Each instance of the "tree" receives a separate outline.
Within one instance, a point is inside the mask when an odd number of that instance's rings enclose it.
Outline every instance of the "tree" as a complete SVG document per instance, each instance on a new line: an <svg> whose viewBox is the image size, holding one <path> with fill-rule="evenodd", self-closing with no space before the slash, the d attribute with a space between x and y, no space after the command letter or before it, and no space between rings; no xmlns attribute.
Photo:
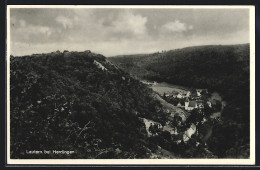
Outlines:
<svg viewBox="0 0 260 170"><path fill-rule="evenodd" d="M179 128L180 127L182 122L182 118L178 115L175 115L173 119L171 121L170 119L170 124L175 130Z"/></svg>
<svg viewBox="0 0 260 170"><path fill-rule="evenodd" d="M160 130L159 129L158 125L156 124L154 124L150 123L149 131L150 131L152 135L157 135Z"/></svg>

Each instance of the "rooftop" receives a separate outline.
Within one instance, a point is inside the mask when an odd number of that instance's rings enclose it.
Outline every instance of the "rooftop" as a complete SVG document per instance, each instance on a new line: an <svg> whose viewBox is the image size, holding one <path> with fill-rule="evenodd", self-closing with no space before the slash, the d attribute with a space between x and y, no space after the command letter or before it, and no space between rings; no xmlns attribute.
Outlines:
<svg viewBox="0 0 260 170"><path fill-rule="evenodd" d="M189 104L188 108L189 107L196 107L197 102L195 101L190 101Z"/></svg>

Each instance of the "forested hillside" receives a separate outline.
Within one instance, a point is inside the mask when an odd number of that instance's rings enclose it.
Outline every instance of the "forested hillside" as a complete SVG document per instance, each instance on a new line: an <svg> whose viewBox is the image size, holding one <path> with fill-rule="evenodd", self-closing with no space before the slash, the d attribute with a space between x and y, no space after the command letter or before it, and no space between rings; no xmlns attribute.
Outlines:
<svg viewBox="0 0 260 170"><path fill-rule="evenodd" d="M229 88L237 81L241 80L243 81L246 76L248 79L249 69L249 44L242 44L244 45L214 46L203 46L191 47L168 51L160 53L160 52L144 55L130 55L110 57L108 59L119 66L126 71L133 75L143 79L161 81L188 86L196 86L219 90L222 90L223 85ZM236 73L240 72L240 74Z"/></svg>
<svg viewBox="0 0 260 170"><path fill-rule="evenodd" d="M174 84L197 88L206 88L210 90L219 92L227 103L227 105L224 109L221 120L213 129L213 133L208 143L210 150L219 157L242 157L248 157L249 153L249 79L249 44L243 44L241 45L217 45L190 47L163 52L159 52L151 54L118 56L109 58L110 62L111 61L133 76L143 79L161 82L166 82Z"/></svg>
<svg viewBox="0 0 260 170"><path fill-rule="evenodd" d="M164 124L166 115L163 111L160 103L152 97L152 90L122 71L106 60L104 56L87 51L83 52L70 52L66 51L62 52L57 51L52 53L18 57L11 56L10 63L10 68L11 122L10 130L11 136L11 158L124 158L149 158L152 151L150 150L152 145L147 139L147 134L144 123L140 118L148 118ZM37 151L50 150L57 150L74 151L74 154L33 154L27 153L35 150Z"/></svg>

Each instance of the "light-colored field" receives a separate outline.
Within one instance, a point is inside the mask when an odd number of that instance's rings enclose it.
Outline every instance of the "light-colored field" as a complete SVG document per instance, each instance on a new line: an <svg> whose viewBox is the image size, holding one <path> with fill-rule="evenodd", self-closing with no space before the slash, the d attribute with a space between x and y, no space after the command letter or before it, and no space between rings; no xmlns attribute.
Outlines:
<svg viewBox="0 0 260 170"><path fill-rule="evenodd" d="M170 93L177 92L183 94L187 93L189 90L190 89L181 86L169 84L169 83L162 82L152 86L152 88L153 90L161 95L163 95L165 93Z"/></svg>

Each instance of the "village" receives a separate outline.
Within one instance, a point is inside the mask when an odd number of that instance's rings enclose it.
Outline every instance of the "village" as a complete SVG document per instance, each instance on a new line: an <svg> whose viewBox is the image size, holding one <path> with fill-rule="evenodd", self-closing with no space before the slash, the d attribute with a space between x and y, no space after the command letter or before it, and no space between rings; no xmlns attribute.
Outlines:
<svg viewBox="0 0 260 170"><path fill-rule="evenodd" d="M185 92L187 93L182 93L174 91L170 93L164 93L162 96L166 101L173 104L178 107L183 109L186 111L190 111L194 109L203 109L206 103L210 108L217 103L213 100L209 100L205 99L208 97L208 90L206 89L195 89L193 92L189 91Z"/></svg>
<svg viewBox="0 0 260 170"><path fill-rule="evenodd" d="M192 89L188 90L182 87L178 86L170 87L174 85L172 85L170 85L166 83L159 83L155 81L151 81L143 80L141 82L147 85L148 85L163 98L167 102L172 104L177 107L189 112L190 111L194 109L202 109L207 104L208 107L213 108L211 107L217 104L217 100L213 99L210 99L210 95L211 95L208 91L208 89Z"/></svg>
<svg viewBox="0 0 260 170"><path fill-rule="evenodd" d="M143 119L149 136L157 135L157 133L153 128L155 127L163 131L168 131L173 136L177 137L175 142L178 143L184 142L188 142L192 135L196 133L199 135L197 127L199 123L203 124L208 121L208 119L219 121L221 113L221 102L212 97L212 93L208 93L208 89L197 89L187 88L166 83L159 83L155 81L152 82L148 81L143 81L141 82L152 88L155 92L161 104L166 106L165 112L170 114L169 120L163 127L160 123L147 119ZM194 122L190 124L189 128L181 132L178 128L181 124L185 124L185 122L191 115L196 112L200 114L204 117L200 122ZM171 123L176 117L180 117L177 123L177 127L175 127L173 127ZM206 115L205 110L210 110L210 115Z"/></svg>

